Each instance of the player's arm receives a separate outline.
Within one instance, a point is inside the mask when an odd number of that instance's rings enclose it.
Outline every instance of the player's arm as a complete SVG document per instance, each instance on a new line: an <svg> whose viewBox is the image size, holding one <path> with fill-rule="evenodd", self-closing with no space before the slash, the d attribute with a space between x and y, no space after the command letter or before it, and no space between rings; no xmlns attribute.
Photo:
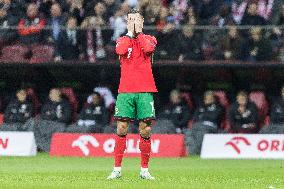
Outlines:
<svg viewBox="0 0 284 189"><path fill-rule="evenodd" d="M153 53L156 47L157 43L157 41L155 37L154 36L146 35L142 33L140 33L137 37L137 38L139 42L143 52L146 53Z"/></svg>
<svg viewBox="0 0 284 189"><path fill-rule="evenodd" d="M122 55L126 55L124 54L128 53L128 48L132 47L131 46L131 38L127 36L123 36L125 37L121 37L117 40L116 45L116 53L121 56Z"/></svg>
<svg viewBox="0 0 284 189"><path fill-rule="evenodd" d="M153 53L157 44L157 41L155 37L154 36L146 35L142 33L144 20L140 15L135 18L135 31L138 35L137 36L138 41L141 47L143 52L146 53Z"/></svg>
<svg viewBox="0 0 284 189"><path fill-rule="evenodd" d="M121 56L126 54L127 52L128 54L128 50L131 46L131 38L133 38L134 34L134 25L135 17L131 16L128 16L127 25L127 29L128 31L126 35L127 36L121 37L117 40L116 47L116 53Z"/></svg>

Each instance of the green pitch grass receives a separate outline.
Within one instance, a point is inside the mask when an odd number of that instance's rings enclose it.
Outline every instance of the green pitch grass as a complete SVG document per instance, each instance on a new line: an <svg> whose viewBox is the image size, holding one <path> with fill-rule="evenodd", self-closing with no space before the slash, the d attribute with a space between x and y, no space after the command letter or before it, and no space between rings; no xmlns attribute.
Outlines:
<svg viewBox="0 0 284 189"><path fill-rule="evenodd" d="M106 178L112 169L112 164L113 160L110 158L52 158L45 154L39 154L38 156L30 158L18 157L0 157L0 189L60 189L69 189L73 188L86 189L166 189L189 189L193 188L200 189L284 189L284 161L268 160L202 160L198 157L183 158L177 159L152 159L151 164L151 173L156 177L156 181L147 181L139 179L138 175L139 171L139 159L124 159L123 176L121 179L113 181L107 181Z"/></svg>

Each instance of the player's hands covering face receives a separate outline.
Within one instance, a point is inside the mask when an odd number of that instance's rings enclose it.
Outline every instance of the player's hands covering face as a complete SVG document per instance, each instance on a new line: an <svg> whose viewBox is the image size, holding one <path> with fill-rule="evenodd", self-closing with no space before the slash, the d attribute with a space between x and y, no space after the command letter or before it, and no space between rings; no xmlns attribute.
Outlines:
<svg viewBox="0 0 284 189"><path fill-rule="evenodd" d="M143 28L143 26L144 20L140 14L134 14L136 15L135 22L135 33L139 33L142 32Z"/></svg>
<svg viewBox="0 0 284 189"><path fill-rule="evenodd" d="M127 24L127 28L128 32L130 32L134 34L135 30L134 28L135 22L135 18L136 18L135 14L129 14L128 17Z"/></svg>

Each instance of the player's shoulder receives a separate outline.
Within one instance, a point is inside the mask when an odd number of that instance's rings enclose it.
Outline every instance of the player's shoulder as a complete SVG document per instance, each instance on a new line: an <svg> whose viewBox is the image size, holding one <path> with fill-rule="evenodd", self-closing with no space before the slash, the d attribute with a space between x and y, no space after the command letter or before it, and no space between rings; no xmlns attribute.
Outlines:
<svg viewBox="0 0 284 189"><path fill-rule="evenodd" d="M118 38L117 37L116 43L126 40L127 40L131 39L127 36L122 36Z"/></svg>
<svg viewBox="0 0 284 189"><path fill-rule="evenodd" d="M155 37L155 36L149 34L141 33L139 34L142 35L146 37L147 38L157 39Z"/></svg>
<svg viewBox="0 0 284 189"><path fill-rule="evenodd" d="M155 36L147 34L143 34L145 37L146 38L156 44L157 44L157 40Z"/></svg>

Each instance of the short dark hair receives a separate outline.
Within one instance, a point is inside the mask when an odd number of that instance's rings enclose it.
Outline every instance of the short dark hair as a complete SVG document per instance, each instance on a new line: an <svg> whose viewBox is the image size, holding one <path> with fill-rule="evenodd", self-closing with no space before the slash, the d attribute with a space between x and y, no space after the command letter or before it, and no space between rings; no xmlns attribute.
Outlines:
<svg viewBox="0 0 284 189"><path fill-rule="evenodd" d="M136 14L137 13L141 15L142 17L142 13L137 9L133 8L134 9L130 9L128 12L128 14Z"/></svg>
<svg viewBox="0 0 284 189"><path fill-rule="evenodd" d="M76 22L78 21L76 17L72 16L70 16L67 18L67 22L70 20L74 19ZM66 22L66 24L67 24L67 23Z"/></svg>
<svg viewBox="0 0 284 189"><path fill-rule="evenodd" d="M95 95L101 97L101 94L98 92L94 91L92 94L93 97Z"/></svg>
<svg viewBox="0 0 284 189"><path fill-rule="evenodd" d="M248 93L245 91L239 91L237 95L237 96L241 96L248 97Z"/></svg>

